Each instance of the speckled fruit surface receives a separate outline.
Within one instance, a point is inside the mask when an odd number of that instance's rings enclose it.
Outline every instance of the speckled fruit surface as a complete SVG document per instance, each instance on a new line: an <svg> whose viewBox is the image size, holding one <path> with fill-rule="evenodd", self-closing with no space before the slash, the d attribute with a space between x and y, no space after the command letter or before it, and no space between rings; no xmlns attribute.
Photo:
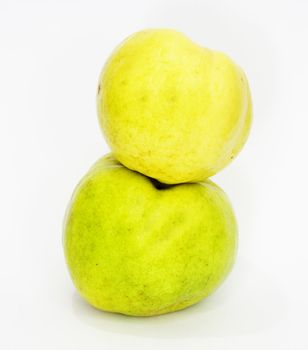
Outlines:
<svg viewBox="0 0 308 350"><path fill-rule="evenodd" d="M125 168L109 155L97 161L76 188L66 214L63 241L66 260L72 279L79 293L93 306L103 310L131 315L144 316L156 315L179 310L196 303L213 292L222 282L230 270L235 257L237 237L237 226L232 208L224 192L210 180L200 183L190 183L171 186L163 185L143 175Z"/></svg>
<svg viewBox="0 0 308 350"><path fill-rule="evenodd" d="M239 152L245 143L249 133L252 116L252 106L248 83L244 72L225 54L199 46L178 31L163 29L153 29L139 32L129 37L115 49L105 65L100 76L97 98L97 106L100 125L108 143L117 159L127 167L167 184L200 181L216 173L230 163Z"/></svg>

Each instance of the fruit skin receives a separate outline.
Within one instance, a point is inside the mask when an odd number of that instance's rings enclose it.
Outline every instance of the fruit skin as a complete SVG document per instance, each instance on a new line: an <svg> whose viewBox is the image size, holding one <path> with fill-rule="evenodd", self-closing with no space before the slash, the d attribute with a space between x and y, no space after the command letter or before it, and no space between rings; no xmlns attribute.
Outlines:
<svg viewBox="0 0 308 350"><path fill-rule="evenodd" d="M128 315L147 316L162 314L182 309L196 303L214 291L222 282L230 270L235 257L237 241L237 226L232 208L224 192L211 181L170 186L162 185L161 189L155 188L155 182L149 178L122 166L109 155L99 160L77 186L66 214L63 239L66 261L73 281L78 291L90 304L99 309Z"/></svg>
<svg viewBox="0 0 308 350"><path fill-rule="evenodd" d="M252 115L252 107L249 87L245 74L232 60L222 53L204 48L194 43L181 33L166 29L149 29L132 35L116 48L104 67L100 76L97 97L97 107L100 126L116 158L127 167L167 184L201 181L222 169L238 154L246 141L250 130Z"/></svg>

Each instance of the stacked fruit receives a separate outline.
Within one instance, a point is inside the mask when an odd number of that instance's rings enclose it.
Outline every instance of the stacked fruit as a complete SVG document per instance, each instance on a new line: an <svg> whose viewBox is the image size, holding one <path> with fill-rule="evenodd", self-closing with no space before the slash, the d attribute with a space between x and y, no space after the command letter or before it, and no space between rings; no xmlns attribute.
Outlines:
<svg viewBox="0 0 308 350"><path fill-rule="evenodd" d="M173 30L146 30L131 36L116 48L105 65L100 78L97 96L98 113L100 124L113 153L98 160L77 186L66 214L64 232L64 247L67 264L73 281L79 293L93 306L103 310L131 315L146 316L162 314L182 309L196 303L211 293L219 286L230 270L235 258L237 242L237 226L232 208L224 192L212 182L206 179L226 166L238 153L246 141L250 127L252 114L249 88L244 72L224 54L200 47L192 42L185 36Z"/></svg>

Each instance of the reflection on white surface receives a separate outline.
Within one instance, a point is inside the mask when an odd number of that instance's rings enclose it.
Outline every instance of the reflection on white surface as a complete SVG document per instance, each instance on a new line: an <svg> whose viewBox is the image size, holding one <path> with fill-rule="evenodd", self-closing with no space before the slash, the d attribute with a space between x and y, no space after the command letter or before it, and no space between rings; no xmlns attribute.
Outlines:
<svg viewBox="0 0 308 350"><path fill-rule="evenodd" d="M111 332L153 338L221 337L230 336L235 336L261 332L273 327L283 319L287 311L282 290L273 278L264 272L259 270L248 261L240 259L231 275L222 287L214 294L200 303L184 310L169 314L153 317L133 317L99 311L86 303L75 293L73 297L73 309L78 318L83 322L92 327Z"/></svg>

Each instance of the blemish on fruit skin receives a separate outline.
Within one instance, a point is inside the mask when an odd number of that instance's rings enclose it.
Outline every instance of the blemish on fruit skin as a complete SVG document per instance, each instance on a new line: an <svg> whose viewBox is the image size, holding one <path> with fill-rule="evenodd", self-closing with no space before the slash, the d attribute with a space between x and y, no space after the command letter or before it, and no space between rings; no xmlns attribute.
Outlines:
<svg viewBox="0 0 308 350"><path fill-rule="evenodd" d="M97 96L99 94L101 89L101 85L100 84L98 85Z"/></svg>

